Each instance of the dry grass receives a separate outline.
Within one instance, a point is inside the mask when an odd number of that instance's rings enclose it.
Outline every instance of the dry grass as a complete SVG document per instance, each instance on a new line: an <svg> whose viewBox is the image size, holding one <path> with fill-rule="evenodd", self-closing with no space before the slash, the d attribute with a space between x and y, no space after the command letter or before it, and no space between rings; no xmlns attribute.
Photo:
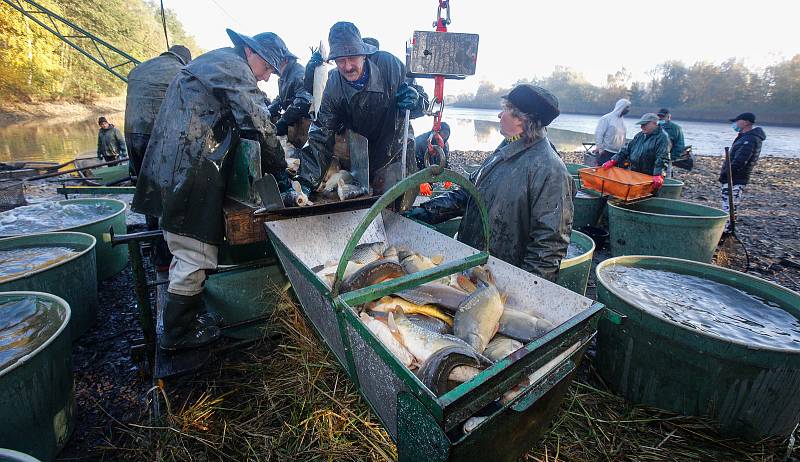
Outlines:
<svg viewBox="0 0 800 462"><path fill-rule="evenodd" d="M180 406L173 406L164 426L117 424L121 434L106 451L109 460L218 461L376 461L397 460L396 448L333 357L320 342L291 298L284 294L274 313L272 324L279 335L280 343L274 347L265 341L218 363L215 369L195 377L179 389L167 392L173 402L183 402ZM751 443L721 438L714 433L707 422L631 406L594 383L596 375L590 372L571 386L549 434L522 459L529 461L780 461L786 454L786 442L775 441Z"/></svg>

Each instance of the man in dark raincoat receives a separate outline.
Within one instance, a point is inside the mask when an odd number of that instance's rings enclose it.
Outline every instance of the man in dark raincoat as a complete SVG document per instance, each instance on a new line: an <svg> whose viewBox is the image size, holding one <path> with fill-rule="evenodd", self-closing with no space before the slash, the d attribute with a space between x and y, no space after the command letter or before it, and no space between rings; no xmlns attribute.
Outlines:
<svg viewBox="0 0 800 462"><path fill-rule="evenodd" d="M281 60L280 77L278 81L279 94L268 108L271 116L275 121L276 135L281 136L291 135L288 141L297 148L301 150L307 139L307 133L310 122L309 110L313 100L311 93L306 90L304 86L305 67L297 62L297 56L290 52L283 41L275 35L277 47L282 55Z"/></svg>
<svg viewBox="0 0 800 462"><path fill-rule="evenodd" d="M641 131L626 145L608 161L601 166L606 169L619 165L630 170L648 175L652 175L653 187L657 191L663 184L670 156L671 143L669 137L658 124L658 116L653 113L645 113L636 124L640 125Z"/></svg>
<svg viewBox="0 0 800 462"><path fill-rule="evenodd" d="M374 195L380 195L401 179L400 161L403 143L407 143L407 173L415 172L413 129L409 131L409 139L403 140L403 110L411 110L413 116L417 113L421 114L424 103L417 90L405 83L405 66L399 59L387 52L378 50L373 46L363 42L359 30L350 22L338 22L331 27L329 34L329 59L335 60L337 68L331 71L323 94L319 116L309 129L309 141L300 154L301 161L298 179L305 190L315 190L322 180L333 158L335 135L350 129L368 139L370 180Z"/></svg>
<svg viewBox="0 0 800 462"><path fill-rule="evenodd" d="M180 69L191 61L191 53L189 49L181 45L173 45L169 50L152 59L142 62L128 74L128 81L125 114L125 139L129 152L130 159L129 166L132 178L138 176L155 121L169 85Z"/></svg>
<svg viewBox="0 0 800 462"><path fill-rule="evenodd" d="M527 84L515 86L504 98L503 110L499 115L504 141L470 178L486 202L491 236L489 246L490 254L536 275L551 281L556 281L561 261L566 254L570 239L573 217L574 181L546 135L546 128L559 114L557 98L544 88ZM463 189L455 189L424 203L410 211L409 216L432 224L439 223L458 216L463 216L458 234L460 241L479 249L483 247L482 224L479 211L474 199Z"/></svg>
<svg viewBox="0 0 800 462"><path fill-rule="evenodd" d="M257 80L268 80L271 74L279 72L281 54L275 43L274 34L261 34L251 37L227 29L228 34L236 47L213 50L197 58L181 70L170 85L156 120L143 163L133 204L133 211L160 217L165 239L174 257L170 266L170 279L167 301L163 315L164 332L159 346L166 350L201 346L219 338L218 318L202 311L202 286L206 276L205 270L216 267L218 246L224 237L222 207L226 187L228 166L226 159L240 137L259 141L261 148L261 161L263 173L271 173L284 185L287 179L284 154L270 121L263 94L257 87Z"/></svg>
<svg viewBox="0 0 800 462"><path fill-rule="evenodd" d="M751 174L759 159L763 141L767 138L762 128L755 126L756 115L747 111L729 120L732 124L732 128L737 134L731 146L729 153L732 173L732 191L728 191L728 162L724 161L720 171L719 180L722 189L721 193L722 209L729 213L729 194L733 194L734 213L738 208L746 186L749 182ZM728 232L730 227L729 220L726 224L725 231Z"/></svg>
<svg viewBox="0 0 800 462"><path fill-rule="evenodd" d="M98 159L109 161L117 159L120 157L124 158L127 157L127 149L124 138L118 128L108 122L105 116L100 116L98 120L99 129L96 155Z"/></svg>

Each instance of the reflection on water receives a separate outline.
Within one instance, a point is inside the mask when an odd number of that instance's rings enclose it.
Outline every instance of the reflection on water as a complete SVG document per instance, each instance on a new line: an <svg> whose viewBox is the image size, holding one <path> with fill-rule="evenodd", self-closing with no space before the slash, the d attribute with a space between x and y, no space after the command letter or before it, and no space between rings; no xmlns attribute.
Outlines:
<svg viewBox="0 0 800 462"><path fill-rule="evenodd" d="M88 152L94 153L96 148L98 129L95 116L88 119L59 123L50 123L45 120L31 122L19 125L0 127L0 162L24 160L49 161L62 163L74 159L80 154ZM122 130L122 122L124 118L122 114L113 114L106 117Z"/></svg>
<svg viewBox="0 0 800 462"><path fill-rule="evenodd" d="M496 140L496 136L499 132L499 123L480 120L474 120L474 133L477 140L482 143L493 142Z"/></svg>

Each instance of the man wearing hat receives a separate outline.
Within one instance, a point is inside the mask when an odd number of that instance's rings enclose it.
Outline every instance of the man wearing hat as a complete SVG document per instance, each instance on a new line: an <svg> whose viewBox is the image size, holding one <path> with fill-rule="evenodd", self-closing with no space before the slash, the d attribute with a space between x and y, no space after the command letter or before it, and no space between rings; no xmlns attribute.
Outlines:
<svg viewBox="0 0 800 462"><path fill-rule="evenodd" d="M219 318L203 310L202 293L206 270L216 268L218 247L224 236L222 206L226 187L229 158L239 138L257 140L261 147L261 165L263 172L274 174L282 186L288 183L284 154L270 121L263 94L256 85L259 80L268 80L273 73L279 74L281 51L274 34L265 33L250 37L228 29L227 33L235 46L211 51L200 56L181 69L169 86L155 122L143 162L132 207L134 211L159 218L164 237L173 255L166 305L163 312L164 332L158 345L165 350L198 347L209 343L220 337Z"/></svg>
<svg viewBox="0 0 800 462"><path fill-rule="evenodd" d="M279 94L268 108L271 117L275 122L276 136L289 136L289 142L298 149L302 148L307 139L307 133L310 123L309 109L314 98L304 87L303 83L305 70L304 66L297 62L297 56L290 52L283 41L277 35L273 34L275 40L275 44L281 55L280 62L278 86Z"/></svg>
<svg viewBox="0 0 800 462"><path fill-rule="evenodd" d="M569 244L573 218L574 182L563 162L547 137L546 127L559 115L558 99L546 89L528 84L520 84L504 97L503 109L499 116L501 134L506 138L470 177L486 203L489 217L490 235L489 252L494 256L550 281L556 281L561 261L565 255ZM483 232L480 214L474 199L463 189L454 189L412 209L407 216L433 224L463 215L458 234L458 240L479 249L483 247Z"/></svg>
<svg viewBox="0 0 800 462"><path fill-rule="evenodd" d="M753 113L745 112L729 120L732 124L732 129L738 133L729 151L729 156L731 164L733 191L728 191L728 162L723 162L720 173L719 180L722 190L722 208L729 213L729 194L733 194L734 208L738 209L745 187L749 182L750 176L759 159L763 141L767 138L762 128L754 126L756 118ZM725 230L728 230L730 223L727 223Z"/></svg>
<svg viewBox="0 0 800 462"><path fill-rule="evenodd" d="M98 159L106 161L112 161L120 157L124 158L127 157L127 147L122 133L112 124L110 124L105 116L100 116L98 119L99 130L96 154Z"/></svg>
<svg viewBox="0 0 800 462"><path fill-rule="evenodd" d="M657 190L661 188L667 168L671 143L667 135L658 124L659 117L653 113L645 113L636 124L640 125L641 131L610 160L604 163L601 167L607 169L619 165L627 169L653 176L653 188Z"/></svg>
<svg viewBox="0 0 800 462"><path fill-rule="evenodd" d="M686 148L685 145L684 136L682 127L671 120L671 114L668 108L660 108L657 114L659 119L658 123L669 138L671 143L670 158L673 163L682 157Z"/></svg>
<svg viewBox="0 0 800 462"><path fill-rule="evenodd" d="M298 179L304 189L313 190L317 188L332 160L336 134L342 134L348 129L368 138L370 177L373 194L380 195L401 179L400 161L403 143L407 143L407 169L409 173L415 171L413 130L409 130L409 138L403 140L403 111L407 109L414 115L421 114L424 101L416 90L405 82L405 66L398 58L363 41L357 26L348 22L338 22L331 27L329 34L329 58L335 61L337 68L331 71L322 98L320 113L309 131L309 141L300 154L301 161Z"/></svg>
<svg viewBox="0 0 800 462"><path fill-rule="evenodd" d="M125 139L129 150L130 162L129 167L132 178L138 176L155 120L169 85L180 69L191 61L191 51L183 45L173 45L169 50L136 66L128 75L127 91L125 113Z"/></svg>

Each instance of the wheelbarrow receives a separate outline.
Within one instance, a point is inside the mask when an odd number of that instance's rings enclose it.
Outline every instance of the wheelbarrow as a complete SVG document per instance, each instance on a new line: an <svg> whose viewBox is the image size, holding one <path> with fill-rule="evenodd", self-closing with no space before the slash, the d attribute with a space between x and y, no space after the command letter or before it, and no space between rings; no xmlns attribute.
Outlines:
<svg viewBox="0 0 800 462"><path fill-rule="evenodd" d="M490 256L488 252L489 226L486 208L473 185L455 172L434 166L416 173L391 188L371 208L264 223L270 239L306 315L397 445L400 461L474 461L478 454L490 455L493 461L513 461L530 448L543 434L557 410L589 344L595 335L597 322L606 310L598 303ZM360 320L355 310L360 304L485 263L496 276L498 289L507 294L509 302L545 313L556 327L511 355L484 370L472 379L439 396L433 393L382 344ZM452 181L470 193L478 203L484 231L483 250L477 250L391 211L385 209L407 190L424 183ZM404 246L426 255L441 254L445 259L440 266L349 292L342 292L342 279L347 262L358 244L376 242ZM463 426L469 418L493 403L524 379L531 383L514 399L504 405L494 404L486 419L468 433ZM336 276L331 288L311 269L330 260L339 260Z"/></svg>

